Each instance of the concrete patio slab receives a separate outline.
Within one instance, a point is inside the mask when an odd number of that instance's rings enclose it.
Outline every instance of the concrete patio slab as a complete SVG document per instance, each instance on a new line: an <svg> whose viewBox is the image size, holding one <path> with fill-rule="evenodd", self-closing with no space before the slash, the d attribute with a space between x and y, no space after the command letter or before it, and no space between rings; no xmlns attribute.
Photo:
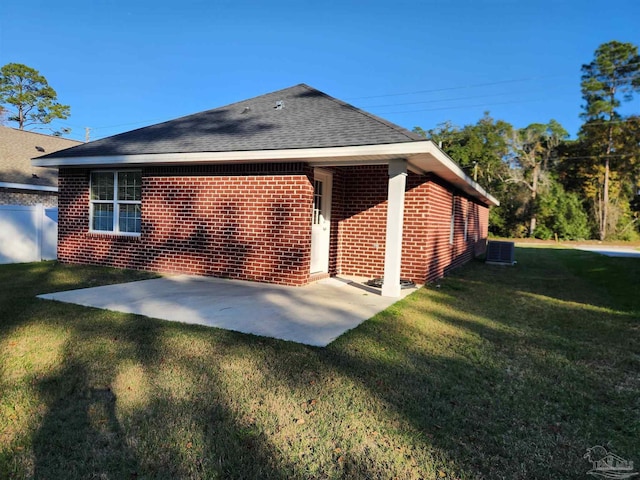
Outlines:
<svg viewBox="0 0 640 480"><path fill-rule="evenodd" d="M302 287L291 287L252 282L205 277L179 275L135 282L40 295L39 298L128 313L138 314L161 319L203 325L296 342L316 346L325 346L342 334L395 303L399 299L380 296L379 290L349 279L331 278ZM417 289L406 289L401 291L403 297Z"/></svg>

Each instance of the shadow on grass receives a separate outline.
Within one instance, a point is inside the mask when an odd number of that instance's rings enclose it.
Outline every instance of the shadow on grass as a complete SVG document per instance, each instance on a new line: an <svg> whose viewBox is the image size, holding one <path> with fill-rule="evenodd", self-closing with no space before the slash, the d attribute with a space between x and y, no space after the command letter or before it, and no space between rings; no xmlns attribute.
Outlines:
<svg viewBox="0 0 640 480"><path fill-rule="evenodd" d="M472 478L573 478L584 475L590 465L581 458L588 446L606 443L619 453L632 457L637 448L640 383L636 374L640 367L636 283L612 291L609 285L578 270L575 263L594 261L623 280L637 274L637 266L621 265L614 259L594 259L579 252L537 249L519 252L520 262L515 268L489 266L475 263L439 283L439 288L427 287L341 338L326 350L317 350L314 362L305 357L298 365L287 365L289 370L317 368L319 377L339 372L381 403L355 413L372 417L399 416L407 428L402 434L412 446L431 450L434 462L444 474ZM351 477L367 478L377 471L363 468L372 460L355 454L345 468ZM293 389L300 387L299 379L288 374L283 365L266 361L272 375ZM415 466L416 475L425 471Z"/></svg>
<svg viewBox="0 0 640 480"><path fill-rule="evenodd" d="M33 440L33 447L35 458L34 479L65 478L134 478L138 470L134 453L126 446L126 439L115 412L117 398L109 386L98 388L92 386L88 379L84 364L70 362L59 373L47 379L39 385L40 392L46 398L51 399L47 407L47 412Z"/></svg>
<svg viewBox="0 0 640 480"><path fill-rule="evenodd" d="M40 397L46 404L46 413L33 439L33 449L35 458L34 478L40 479L61 478L137 478L140 469L137 457L118 418L117 408L119 401L113 387L119 364L126 360L142 357L149 361L156 361L159 357L155 340L159 326L157 322L143 320L139 323L134 320L129 324L111 313L93 311L96 315L67 318L65 326L70 330L63 348L58 368L37 380L36 385ZM64 318L55 318L55 313L48 322L65 323ZM74 307L76 311L85 313L92 312ZM52 310L59 309L60 305L54 305Z"/></svg>
<svg viewBox="0 0 640 480"><path fill-rule="evenodd" d="M518 263L515 267L505 267L482 265L486 275L481 281L485 284L495 284L506 287L510 291L519 290L547 296L551 298L611 309L636 316L640 316L640 298L637 294L637 289L640 284L640 258L621 258L609 257L595 253L571 249L518 247L515 252ZM478 263L471 266L474 270L478 268Z"/></svg>
<svg viewBox="0 0 640 480"><path fill-rule="evenodd" d="M242 422L230 405L234 402L216 388L223 383L215 377L215 369L205 369L201 358L190 359L183 351L175 357L163 342L175 335L181 337L187 328L141 317L116 315L119 319L76 323L66 345L60 369L40 381L37 387L47 406L46 413L33 439L35 462L34 478L132 478L291 478L291 472L282 471L282 462L258 429ZM147 377L147 391L141 394L133 390L141 388L140 378L126 374L127 367L140 366L138 372ZM220 345L209 344L213 350Z"/></svg>
<svg viewBox="0 0 640 480"><path fill-rule="evenodd" d="M11 389L24 404L6 405L8 398L0 400L0 411L32 412L36 417L35 430L12 432L9 443L0 448L0 476L11 478L204 478L290 478L289 474L280 471L277 452L272 450L255 427L249 428L229 406L233 401L216 389L215 369L208 369L200 362L184 362L172 355L163 342L175 336L210 333L211 329L201 329L129 315L36 300L32 296L45 291L53 291L148 278L148 274L93 267L64 267L52 261L34 264L3 266L0 272L1 282L9 287L0 292L0 342L6 341L10 349L21 349L30 343L27 336L46 326L46 332L36 338L52 365L47 371L32 368L38 357L37 347L6 353L12 364L0 369L0 382L4 395ZM213 352L243 341L240 335L217 331L213 331L214 342L207 345ZM141 377L151 378L142 402L135 401ZM181 399L174 394L185 380L189 381L189 389ZM172 374L177 365L182 365L184 378ZM0 415L0 424L11 426L11 418ZM192 379L204 375L207 380L198 384ZM164 386L164 375L171 377L172 384ZM62 339L59 349L48 344ZM32 456L23 448L29 445Z"/></svg>
<svg viewBox="0 0 640 480"><path fill-rule="evenodd" d="M608 443L617 454L633 459L640 431L637 372L640 368L636 307L618 300L619 295L581 270L589 260L567 251L518 249L518 267L504 268L473 263L434 286L423 289L337 340L325 350L234 333L70 306L47 308L29 298L12 306L14 325L36 321L32 317L49 312L45 321L70 329L59 366L36 384L48 408L33 438L36 478L84 478L101 475L116 478L506 478L581 478L590 466L581 458L587 447ZM627 266L615 273L621 277L631 275Z"/></svg>

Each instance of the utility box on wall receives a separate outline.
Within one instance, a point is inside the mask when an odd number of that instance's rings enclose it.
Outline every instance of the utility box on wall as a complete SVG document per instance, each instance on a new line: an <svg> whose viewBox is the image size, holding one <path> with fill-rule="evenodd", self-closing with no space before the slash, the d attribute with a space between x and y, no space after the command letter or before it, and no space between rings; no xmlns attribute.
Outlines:
<svg viewBox="0 0 640 480"><path fill-rule="evenodd" d="M500 265L515 265L515 246L514 242L500 241L489 241L487 246L486 263Z"/></svg>

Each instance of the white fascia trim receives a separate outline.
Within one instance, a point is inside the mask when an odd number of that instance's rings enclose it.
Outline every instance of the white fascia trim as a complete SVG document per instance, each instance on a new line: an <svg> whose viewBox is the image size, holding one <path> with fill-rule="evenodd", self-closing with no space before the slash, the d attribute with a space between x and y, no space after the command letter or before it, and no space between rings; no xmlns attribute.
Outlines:
<svg viewBox="0 0 640 480"><path fill-rule="evenodd" d="M425 146L429 141L415 142L356 146L297 149L267 150L216 152L172 153L82 157L62 157L50 159L31 159L33 166L51 167L62 166L85 166L131 164L174 164L222 162L285 161L306 160L322 158L340 158L358 156L385 156L392 155L396 156L413 155L425 152Z"/></svg>
<svg viewBox="0 0 640 480"><path fill-rule="evenodd" d="M5 182L0 182L0 188L5 188L25 190L41 191L52 192L58 192L58 188L51 186L45 186L26 184L15 183Z"/></svg>
<svg viewBox="0 0 640 480"><path fill-rule="evenodd" d="M429 140L398 143L339 147L219 152L170 153L83 157L64 157L48 159L35 158L31 160L33 166L48 167L62 167L66 166L87 167L134 165L175 165L235 162L249 163L256 162L280 162L307 161L316 166L327 165L353 165L387 163L390 158L403 158L408 160L410 170L428 172L431 168L420 168L420 157L429 156L461 181L467 184L470 190L475 192L492 204L499 206L499 202L469 177L463 171L450 157ZM411 157L416 157L414 162Z"/></svg>
<svg viewBox="0 0 640 480"><path fill-rule="evenodd" d="M348 159L342 160L334 160L330 159L324 160L310 161L309 164L312 167L316 167L320 168L325 167L332 167L341 166L345 167L352 166L383 165L388 165L390 160L385 158L381 159L374 159L368 160L360 159L352 160Z"/></svg>

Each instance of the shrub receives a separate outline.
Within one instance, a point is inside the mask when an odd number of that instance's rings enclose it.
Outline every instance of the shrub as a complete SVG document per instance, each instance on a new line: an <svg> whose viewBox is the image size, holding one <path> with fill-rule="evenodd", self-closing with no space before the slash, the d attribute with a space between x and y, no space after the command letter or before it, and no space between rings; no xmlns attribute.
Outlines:
<svg viewBox="0 0 640 480"><path fill-rule="evenodd" d="M577 194L565 191L560 183L553 181L546 193L540 195L537 207L537 225L534 235L538 238L550 238L556 233L559 239L566 240L578 240L590 238L590 230L588 222L588 217Z"/></svg>

